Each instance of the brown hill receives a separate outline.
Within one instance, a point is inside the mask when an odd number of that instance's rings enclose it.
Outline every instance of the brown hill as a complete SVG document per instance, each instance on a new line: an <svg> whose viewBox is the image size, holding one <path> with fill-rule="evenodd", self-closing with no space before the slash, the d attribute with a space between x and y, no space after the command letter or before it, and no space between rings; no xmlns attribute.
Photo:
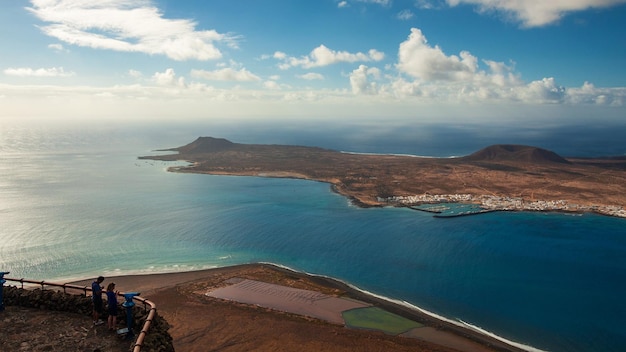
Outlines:
<svg viewBox="0 0 626 352"><path fill-rule="evenodd" d="M570 162L557 154L551 151L537 147L521 145L506 145L494 145L487 147L461 159L468 161L507 161L533 163L545 164L550 163L554 163L569 164Z"/></svg>
<svg viewBox="0 0 626 352"><path fill-rule="evenodd" d="M181 154L186 154L205 153L222 151L229 150L235 148L236 144L227 140L223 138L205 137L199 137L193 142L181 147L170 149L177 151Z"/></svg>

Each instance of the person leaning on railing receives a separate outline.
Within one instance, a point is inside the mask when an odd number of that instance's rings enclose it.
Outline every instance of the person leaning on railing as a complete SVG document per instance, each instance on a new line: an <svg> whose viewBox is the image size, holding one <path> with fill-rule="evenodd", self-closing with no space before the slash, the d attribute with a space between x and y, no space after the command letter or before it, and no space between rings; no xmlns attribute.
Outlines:
<svg viewBox="0 0 626 352"><path fill-rule="evenodd" d="M104 323L100 318L103 313L103 306L102 293L103 289L100 285L104 280L104 276L100 276L92 282L92 289L93 311L93 325L100 325Z"/></svg>

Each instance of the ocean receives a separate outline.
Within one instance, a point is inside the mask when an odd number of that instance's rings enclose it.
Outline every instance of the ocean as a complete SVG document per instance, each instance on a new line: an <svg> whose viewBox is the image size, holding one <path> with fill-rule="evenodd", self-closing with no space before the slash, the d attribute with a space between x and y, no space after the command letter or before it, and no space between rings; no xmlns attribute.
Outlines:
<svg viewBox="0 0 626 352"><path fill-rule="evenodd" d="M303 180L168 173L165 168L179 164L136 159L140 156L158 154L155 150L185 145L199 136L223 137L236 142L310 145L354 152L408 154L441 157L468 154L492 143L536 144L565 156L626 155L626 143L621 138L625 129L572 127L545 131L516 130L508 135L491 131L486 135L473 127L423 126L412 128L369 128L314 126L248 124L92 125L49 127L0 123L0 271L10 271L10 277L62 281L99 276L196 270L243 263L270 262L304 272L336 278L371 293L495 335L524 346L527 350L605 352L626 350L624 294L626 290L626 220L590 214L502 212L439 220L430 214L403 208L357 208L331 190L328 184ZM585 145L570 141L585 139Z"/></svg>

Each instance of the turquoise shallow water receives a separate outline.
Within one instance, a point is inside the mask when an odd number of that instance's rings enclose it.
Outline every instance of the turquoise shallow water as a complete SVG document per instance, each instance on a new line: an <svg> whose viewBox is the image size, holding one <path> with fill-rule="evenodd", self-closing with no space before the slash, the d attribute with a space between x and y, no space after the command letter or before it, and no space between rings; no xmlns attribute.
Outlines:
<svg viewBox="0 0 626 352"><path fill-rule="evenodd" d="M432 214L406 209L362 209L350 205L346 199L331 192L327 184L299 180L176 174L164 171L171 163L137 160L137 156L150 154L152 149L183 145L196 137L156 130L149 134L123 130L61 130L3 129L0 144L0 270L11 271L11 277L58 280L105 275L190 270L252 262L272 262L306 272L334 277L367 291L425 309L448 318L477 326L507 339L546 351L626 351L626 334L623 323L626 310L623 299L626 288L626 220L587 214L580 216L537 213L494 213L446 219L433 219Z"/></svg>

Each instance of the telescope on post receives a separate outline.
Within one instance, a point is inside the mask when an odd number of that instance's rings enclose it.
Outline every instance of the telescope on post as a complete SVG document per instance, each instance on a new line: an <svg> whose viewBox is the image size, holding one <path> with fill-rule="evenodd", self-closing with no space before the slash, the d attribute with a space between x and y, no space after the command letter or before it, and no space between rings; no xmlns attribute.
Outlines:
<svg viewBox="0 0 626 352"><path fill-rule="evenodd" d="M127 321L126 319L127 326L125 329L121 329L116 332L119 334L126 334L126 339L131 339L135 336L132 329L133 319L133 314L132 309L135 304L133 301L134 297L141 295L139 292L128 292L123 294L125 300L122 304L123 307L126 308L126 315Z"/></svg>

